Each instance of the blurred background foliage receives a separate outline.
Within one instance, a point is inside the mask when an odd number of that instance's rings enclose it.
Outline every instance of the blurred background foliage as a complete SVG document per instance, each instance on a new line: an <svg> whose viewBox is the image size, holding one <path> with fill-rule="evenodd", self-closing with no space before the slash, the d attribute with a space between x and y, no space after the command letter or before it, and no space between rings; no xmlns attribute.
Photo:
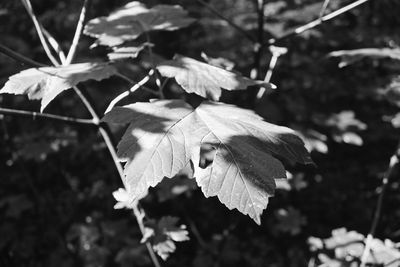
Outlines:
<svg viewBox="0 0 400 267"><path fill-rule="evenodd" d="M206 199L184 172L173 180L167 180L151 191L142 203L150 218L173 216L188 227L191 240L177 245L177 250L163 265L170 266L309 266L326 261L329 266L357 266L357 257L349 258L346 250L341 259L334 250L318 256L321 243L330 243L324 247L327 251L347 240L359 240L358 234L341 229L332 236L332 229L344 228L366 235L370 228L383 175L399 140L399 101L399 87L388 97L387 90L400 74L400 60L365 58L339 69L340 58L327 57L331 51L374 47L398 48L400 44L400 2L396 0L372 0L348 13L300 35L288 38L276 45L288 48L288 52L279 59L271 80L279 88L255 103L253 91L224 93L222 101L255 110L268 121L297 129L305 139L317 168L291 168L287 182L279 181L277 192L262 218L262 226L258 226L250 219L236 211L229 211L216 198ZM105 147L94 128L0 115L0 266L86 266L152 266L144 247L140 244L141 234L130 211L112 209L115 202L111 193L122 185ZM156 54L169 59L176 53L198 58L202 52L211 57L223 59L248 77L254 63L252 43L196 1L173 0L163 1L149 0L146 5L151 6L161 3L182 5L198 22L178 32L155 32L150 35ZM40 62L48 63L32 24L20 1L2 0L0 4L0 39L2 44ZM265 38L278 37L288 30L318 17L323 0L267 0L265 11ZM60 41L65 51L69 47L82 4L81 0L31 0L40 22ZM377 230L377 238L400 242L400 182L398 174L386 191L382 215ZM254 36L257 30L256 0L209 0L209 4ZM98 105L102 112L112 97L127 89L127 83L115 77L101 82L87 82L85 86ZM47 112L82 117L89 116L72 92L65 92L49 106ZM89 48L94 40L84 35L78 48L77 62L107 60L105 47ZM146 54L137 59L118 64L121 71L136 81L146 74ZM38 111L38 101L29 102L25 96L0 95L0 106ZM122 0L109 1L92 0L89 18L105 15L127 2ZM4 84L9 76L27 68L0 53L0 84ZM182 97L183 91L173 82L168 82L166 95L171 98ZM266 47L260 60L264 76L271 56ZM125 102L146 101L151 95L135 93ZM331 0L327 13L352 1Z"/></svg>

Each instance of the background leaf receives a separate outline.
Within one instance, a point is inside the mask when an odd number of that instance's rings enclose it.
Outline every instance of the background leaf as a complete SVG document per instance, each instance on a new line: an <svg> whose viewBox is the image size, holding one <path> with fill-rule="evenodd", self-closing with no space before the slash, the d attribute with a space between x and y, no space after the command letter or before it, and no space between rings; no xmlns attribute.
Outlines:
<svg viewBox="0 0 400 267"><path fill-rule="evenodd" d="M271 84L260 81L253 80L242 76L242 75L202 62L196 60L191 58L179 55L175 55L173 60L166 61L158 64L157 68L162 75L171 78L175 78L178 84L181 85L184 90L189 93L195 93L206 98L213 100L218 100L221 95L221 88L228 90L243 90L250 86L258 85L261 86L274 87Z"/></svg>
<svg viewBox="0 0 400 267"><path fill-rule="evenodd" d="M194 19L187 16L187 12L179 6L162 5L158 5L148 9L141 2L133 1L111 13L108 17L101 17L90 20L85 27L84 33L90 36L97 38L97 43L101 45L114 46L119 45L129 40L133 40L140 36L142 33L155 30L162 30L173 31L189 25L195 21Z"/></svg>

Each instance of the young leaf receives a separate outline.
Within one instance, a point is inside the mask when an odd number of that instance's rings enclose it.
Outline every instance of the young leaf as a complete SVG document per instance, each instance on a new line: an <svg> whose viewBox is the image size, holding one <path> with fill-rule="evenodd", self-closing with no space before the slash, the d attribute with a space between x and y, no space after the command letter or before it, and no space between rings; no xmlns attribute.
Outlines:
<svg viewBox="0 0 400 267"><path fill-rule="evenodd" d="M152 46L154 45L149 43L145 43L138 46L120 47L115 48L114 47L113 52L109 53L108 56L109 60L113 61L118 60L122 60L132 58L137 58L140 52L146 48L148 46Z"/></svg>
<svg viewBox="0 0 400 267"><path fill-rule="evenodd" d="M301 139L290 129L265 122L257 115L250 110L246 110L230 105L205 101L195 109L180 100L160 100L149 103L138 103L122 107L116 107L102 119L107 122L130 124L118 146L118 154L122 161L127 162L124 168L126 183L132 197L136 198L149 188L159 183L165 176L171 178L191 160L195 169L194 175L205 196L218 196L221 202L231 209L236 208L260 224L260 215L267 205L269 197L273 195L275 187L274 179L286 177L285 170L282 164L278 158L283 158L291 162L312 163ZM216 151L212 165L204 169L200 169L200 150L202 145L212 145Z"/></svg>
<svg viewBox="0 0 400 267"><path fill-rule="evenodd" d="M8 81L0 91L0 93L19 94L27 94L29 99L34 100L41 99L41 112L57 95L81 82L93 79L98 81L109 77L116 73L116 69L112 66L105 63L80 63L66 66L33 68L25 70L10 77Z"/></svg>
<svg viewBox="0 0 400 267"><path fill-rule="evenodd" d="M160 30L173 31L189 25L196 20L187 16L187 12L179 6L163 5L157 5L150 9L141 3L136 1L133 1L111 13L108 17L101 17L90 20L85 27L84 33L90 36L97 38L97 43L101 45L111 46L110 47L119 45L129 40L133 40L140 36L142 33L155 30Z"/></svg>
<svg viewBox="0 0 400 267"><path fill-rule="evenodd" d="M195 93L206 98L213 100L218 100L221 95L221 88L228 90L241 90L245 89L249 86L260 85L272 88L274 85L260 81L256 81L242 76L242 75L219 68L197 60L179 55L175 55L174 59L158 64L157 68L161 75L171 78L175 78L178 84L182 86L183 89L189 93Z"/></svg>
<svg viewBox="0 0 400 267"><path fill-rule="evenodd" d="M177 225L179 219L175 217L167 216L162 218L157 222L154 220L150 220L146 225L145 229L145 233L141 242L144 243L151 240L154 249L159 256L164 260L166 260L172 252L173 253L176 249L175 242L181 242L185 241L190 240L188 235L189 233L186 229L186 225Z"/></svg>

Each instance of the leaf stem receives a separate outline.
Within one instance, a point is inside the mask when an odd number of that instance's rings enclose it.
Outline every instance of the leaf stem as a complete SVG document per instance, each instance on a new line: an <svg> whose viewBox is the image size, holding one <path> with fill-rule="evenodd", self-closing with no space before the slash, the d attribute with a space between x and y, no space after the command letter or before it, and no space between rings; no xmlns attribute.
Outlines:
<svg viewBox="0 0 400 267"><path fill-rule="evenodd" d="M236 30L240 33L242 34L248 39L253 42L255 42L256 41L254 37L242 28L236 24L230 19L221 14L220 12L210 5L204 1L202 0L195 0L199 3L205 7L214 14L218 17L225 21Z"/></svg>
<svg viewBox="0 0 400 267"><path fill-rule="evenodd" d="M400 152L400 141L394 154L391 156L389 165L386 171L382 180L382 184L380 193L377 201L377 205L375 210L373 219L370 230L367 236L367 240L365 246L361 259L360 267L365 267L367 263L368 258L370 254L371 245L381 216L384 196L391 178L393 177L393 172L396 166L399 162Z"/></svg>
<svg viewBox="0 0 400 267"><path fill-rule="evenodd" d="M62 63L63 62L66 60L66 57L64 52L58 43L55 39L47 30L42 27L43 33L47 39L47 40L53 49L58 55Z"/></svg>
<svg viewBox="0 0 400 267"><path fill-rule="evenodd" d="M121 73L117 72L115 75L120 78L131 84L136 84L140 82L136 82L128 77ZM144 84L140 86L143 90L152 94L159 95L159 93L148 87L147 88ZM154 71L152 68L149 72L149 73ZM152 72L152 74L150 76L154 74Z"/></svg>
<svg viewBox="0 0 400 267"><path fill-rule="evenodd" d="M149 72L143 79L136 83L131 80L127 77L126 78L130 80L131 83L135 83L130 89L122 93L113 99L110 103L105 112L106 113L110 111L116 104L126 97L127 97L138 89L143 87L145 83L147 83L152 75L153 75L154 71L152 68ZM152 93L155 94L157 93L151 90ZM124 76L121 74L117 76ZM146 89L146 91L149 90L151 89Z"/></svg>
<svg viewBox="0 0 400 267"><path fill-rule="evenodd" d="M84 2L76 28L72 43L69 50L65 63L65 65L66 65L70 64L73 60L75 56L77 47L81 36L82 34L84 24L86 16L87 8L90 4L90 0L84 0Z"/></svg>
<svg viewBox="0 0 400 267"><path fill-rule="evenodd" d="M59 63L52 54L50 48L49 48L43 33L42 27L33 11L33 9L30 0L21 0L24 6L27 11L33 22L40 40L43 48L48 57L52 63L53 65L57 66L61 65Z"/></svg>
<svg viewBox="0 0 400 267"><path fill-rule="evenodd" d="M32 111L18 110L0 107L0 114L8 115L12 115L24 117L31 117L34 121L36 118L47 119L56 121L60 121L74 124L87 125L95 125L97 124L93 121L95 120L87 119L83 119L64 116L46 113L40 113Z"/></svg>

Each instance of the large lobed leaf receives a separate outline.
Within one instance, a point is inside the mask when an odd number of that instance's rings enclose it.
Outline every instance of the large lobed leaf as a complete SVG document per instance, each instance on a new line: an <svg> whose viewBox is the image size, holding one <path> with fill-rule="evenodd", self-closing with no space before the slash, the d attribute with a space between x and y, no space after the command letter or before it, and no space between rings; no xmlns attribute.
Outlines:
<svg viewBox="0 0 400 267"><path fill-rule="evenodd" d="M133 40L140 36L142 33L155 30L162 30L173 31L189 25L195 21L195 19L188 17L187 12L179 6L163 5L158 5L149 9L141 3L136 1L133 1L111 13L108 17L101 17L90 20L85 27L84 33L90 36L97 38L97 43L101 45L111 46L109 47L120 45L126 41Z"/></svg>
<svg viewBox="0 0 400 267"><path fill-rule="evenodd" d="M286 178L285 169L279 159L285 159L292 162L312 163L301 139L290 129L265 122L253 112L230 105L205 101L194 109L184 101L178 100L160 100L149 103L138 103L122 107L115 108L104 116L103 121L114 123L130 123L118 146L118 155L122 161L126 161L124 172L128 190L134 199L151 187L155 186L165 177L172 177L176 174L191 161L194 167L194 176L206 197L216 196L230 209L236 208L241 212L248 215L259 224L261 214L268 204L268 198L274 194L275 186L275 178ZM212 146L215 150L215 154L212 164L204 169L200 167L200 150L202 145Z"/></svg>
<svg viewBox="0 0 400 267"><path fill-rule="evenodd" d="M36 99L41 99L41 111L59 94L64 91L71 88L81 82L93 79L98 81L109 77L116 73L116 69L111 65L104 63L81 63L77 64L72 64L67 66L51 67L31 68L23 71L10 77L8 81L0 91L0 93L19 94L27 94L29 99L38 100Z"/></svg>
<svg viewBox="0 0 400 267"><path fill-rule="evenodd" d="M175 78L178 84L182 86L183 89L189 93L195 93L203 97L213 100L218 100L221 95L221 88L228 90L241 90L245 89L249 86L259 85L268 87L270 88L275 86L265 82L253 80L236 73L187 57L179 55L175 55L174 59L163 62L158 64L157 68L161 75L171 78Z"/></svg>

